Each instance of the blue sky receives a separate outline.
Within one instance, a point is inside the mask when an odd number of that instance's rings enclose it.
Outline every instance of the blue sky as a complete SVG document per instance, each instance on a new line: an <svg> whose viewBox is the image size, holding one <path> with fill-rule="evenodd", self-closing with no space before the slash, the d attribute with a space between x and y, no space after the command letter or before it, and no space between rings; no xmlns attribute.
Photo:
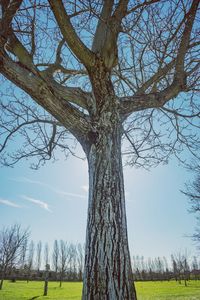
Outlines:
<svg viewBox="0 0 200 300"><path fill-rule="evenodd" d="M87 163L86 161L71 157L66 160L61 155L60 160L54 163L50 162L36 171L29 168L29 162L22 162L13 168L8 168L4 167L0 168L0 226L12 224L16 222L21 224L24 227L30 226L31 232L31 238L36 242L40 240L47 242L51 245L55 239L63 239L69 242L79 242L84 243L85 239L86 222L87 214L87 188L88 184ZM179 190L184 187L184 183L190 178L191 174L179 166L176 161L171 161L168 165L160 166L149 171L127 167L124 168L129 241L130 249L132 255L142 255L147 258L150 257L165 256L169 258L171 253L183 252L187 249L191 256L197 254L196 248L191 239L185 236L193 233L195 226L195 220L194 215L188 213L188 201Z"/></svg>

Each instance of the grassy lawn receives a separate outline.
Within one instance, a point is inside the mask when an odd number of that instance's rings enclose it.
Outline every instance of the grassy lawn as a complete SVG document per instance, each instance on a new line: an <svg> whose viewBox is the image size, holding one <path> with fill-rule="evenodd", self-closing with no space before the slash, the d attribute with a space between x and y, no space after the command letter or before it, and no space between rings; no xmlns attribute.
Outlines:
<svg viewBox="0 0 200 300"><path fill-rule="evenodd" d="M82 283L69 283L67 282L63 283L63 284L62 288L59 287L59 283L57 282L49 282L48 296L43 297L43 289L44 283L35 281L33 282L30 281L28 284L24 281L19 281L15 283L11 283L5 280L4 284L3 289L0 293L0 300L21 300L42 299L63 300L68 299L66 300L72 299L81 300Z"/></svg>
<svg viewBox="0 0 200 300"><path fill-rule="evenodd" d="M48 296L43 297L43 282L29 282L28 284L24 281L13 283L6 281L4 283L3 289L0 293L0 300L32 300L36 299L67 300L80 300L81 298L82 283L68 283L70 282L63 283L63 287L59 289L59 283L53 282L49 282L49 289ZM183 283L180 285L175 282L137 282L136 285L138 300L200 300L200 282L190 281L187 288Z"/></svg>
<svg viewBox="0 0 200 300"><path fill-rule="evenodd" d="M173 281L169 282L138 282L136 283L136 287L138 298L138 300L200 300L200 281L191 281L189 282L187 287L185 287L183 281L181 285L175 282L176 281Z"/></svg>

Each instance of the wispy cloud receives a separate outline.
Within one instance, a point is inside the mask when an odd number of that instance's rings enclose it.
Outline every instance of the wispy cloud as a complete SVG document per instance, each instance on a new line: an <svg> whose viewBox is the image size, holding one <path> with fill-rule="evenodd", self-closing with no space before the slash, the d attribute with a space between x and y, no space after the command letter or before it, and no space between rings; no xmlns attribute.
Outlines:
<svg viewBox="0 0 200 300"><path fill-rule="evenodd" d="M2 204L8 206L17 208L21 208L21 206L16 204L16 203L13 202L9 200L3 199L0 198L0 204Z"/></svg>
<svg viewBox="0 0 200 300"><path fill-rule="evenodd" d="M25 177L19 177L17 178L9 178L12 180L17 182L21 182L39 185L45 187L59 195L64 196L68 196L78 198L85 199L87 198L83 195L75 193L66 192L62 190L60 190L46 183L29 179Z"/></svg>
<svg viewBox="0 0 200 300"><path fill-rule="evenodd" d="M74 193L65 192L60 190L55 190L55 192L59 194L64 196L68 196L78 198L85 199L87 198L83 195Z"/></svg>
<svg viewBox="0 0 200 300"><path fill-rule="evenodd" d="M22 197L23 199L28 201L37 205L41 208L49 212L52 212L49 207L48 203L45 202L31 197L25 195L21 195L21 199Z"/></svg>
<svg viewBox="0 0 200 300"><path fill-rule="evenodd" d="M53 188L49 185L40 181L32 180L28 178L24 177L19 177L15 178L9 178L10 180L23 183L37 184L38 185L47 187L52 189Z"/></svg>

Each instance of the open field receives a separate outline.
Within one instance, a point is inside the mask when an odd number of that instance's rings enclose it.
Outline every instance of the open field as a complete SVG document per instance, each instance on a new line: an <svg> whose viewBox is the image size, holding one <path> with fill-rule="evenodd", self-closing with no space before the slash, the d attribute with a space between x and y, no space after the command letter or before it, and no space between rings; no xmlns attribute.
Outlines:
<svg viewBox="0 0 200 300"><path fill-rule="evenodd" d="M136 285L138 300L200 300L200 281L191 281L189 282L187 287L185 287L183 281L181 285L174 281L170 281L172 282L137 282Z"/></svg>
<svg viewBox="0 0 200 300"><path fill-rule="evenodd" d="M43 292L43 282L29 282L28 284L24 281L13 283L6 281L4 283L3 289L0 293L0 300L32 300L37 299L68 300L80 300L81 298L82 283L71 283L67 282L63 283L63 287L59 289L59 283L55 282L50 282L48 296L44 297L42 296ZM183 283L180 286L178 283L171 281L173 282L137 282L136 287L138 296L138 300L200 300L200 282L190 281L187 288Z"/></svg>

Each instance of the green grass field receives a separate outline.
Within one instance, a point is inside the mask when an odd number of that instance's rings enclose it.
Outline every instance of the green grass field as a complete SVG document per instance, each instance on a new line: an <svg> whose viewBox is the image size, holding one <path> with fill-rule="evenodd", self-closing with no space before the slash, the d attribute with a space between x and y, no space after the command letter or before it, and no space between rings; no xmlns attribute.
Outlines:
<svg viewBox="0 0 200 300"><path fill-rule="evenodd" d="M6 281L4 283L3 290L0 291L0 300L32 300L37 299L68 300L81 300L82 283L63 283L63 287L59 289L59 283L53 282L49 282L49 289L48 296L43 297L43 282L29 282L28 284L24 281L13 283ZM138 300L200 300L200 282L190 281L187 288L183 283L180 286L178 283L171 281L173 282L137 282L136 285Z"/></svg>

